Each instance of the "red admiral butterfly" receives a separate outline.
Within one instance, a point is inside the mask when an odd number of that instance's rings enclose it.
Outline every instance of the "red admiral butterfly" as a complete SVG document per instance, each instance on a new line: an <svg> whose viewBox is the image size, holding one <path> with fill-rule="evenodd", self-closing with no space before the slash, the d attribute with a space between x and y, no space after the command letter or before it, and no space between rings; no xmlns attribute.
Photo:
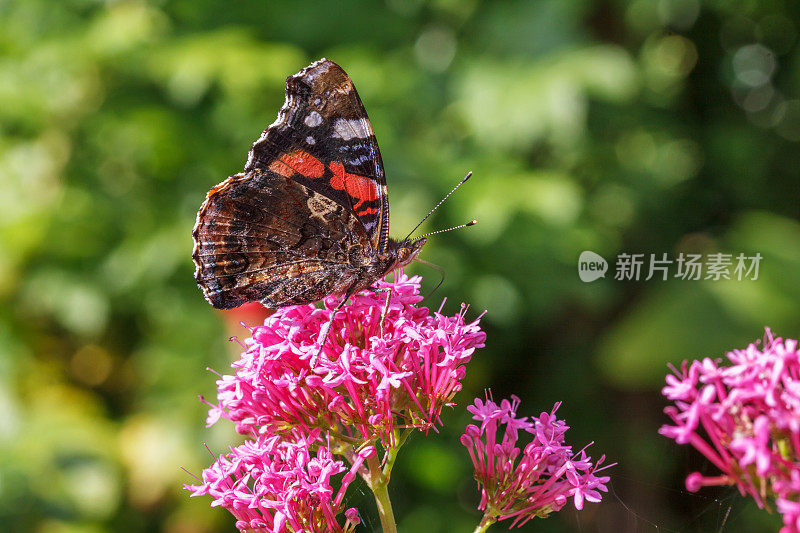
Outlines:
<svg viewBox="0 0 800 533"><path fill-rule="evenodd" d="M350 78L340 66L323 58L286 79L286 100L276 119L252 146L243 173L235 174L211 189L200 209L193 229L195 277L209 303L220 309L230 309L255 300L270 308L317 302L330 294L343 295L342 304L353 294L370 286L377 280L414 259L426 241L425 237L396 241L388 237L388 200L383 164L370 121Z"/></svg>

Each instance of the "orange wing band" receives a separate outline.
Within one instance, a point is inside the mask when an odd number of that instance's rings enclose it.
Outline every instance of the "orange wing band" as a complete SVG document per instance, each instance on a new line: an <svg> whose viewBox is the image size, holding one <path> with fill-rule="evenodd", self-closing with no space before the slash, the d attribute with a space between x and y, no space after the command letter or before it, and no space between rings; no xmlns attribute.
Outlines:
<svg viewBox="0 0 800 533"><path fill-rule="evenodd" d="M378 192L376 184L370 178L346 172L342 163L338 162L331 162L329 166L333 174L331 181L331 186L335 189L345 191L349 196L359 201L352 207L357 210L365 201L373 201L378 199ZM360 212L356 211L360 215L369 214L377 212L374 208L366 208Z"/></svg>
<svg viewBox="0 0 800 533"><path fill-rule="evenodd" d="M307 178L322 178L325 168L324 164L307 152L301 150L297 150L293 152L283 154L269 165L268 169L285 177L292 177L296 172Z"/></svg>

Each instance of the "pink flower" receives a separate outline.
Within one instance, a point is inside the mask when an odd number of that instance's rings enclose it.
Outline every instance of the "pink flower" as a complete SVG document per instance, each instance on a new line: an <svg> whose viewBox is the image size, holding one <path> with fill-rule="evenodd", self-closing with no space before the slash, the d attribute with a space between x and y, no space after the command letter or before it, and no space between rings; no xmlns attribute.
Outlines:
<svg viewBox="0 0 800 533"><path fill-rule="evenodd" d="M465 323L466 307L452 317L420 307L420 279L399 275L396 283L377 282L384 292L365 291L356 295L331 318L339 299L326 297L323 308L307 305L286 307L266 319L263 326L250 328L251 336L243 342L244 351L233 365L236 374L219 376L216 404L209 402L208 426L223 418L235 421L237 430L254 438L217 459L213 465L202 472L201 484L184 486L194 496L211 494L214 506L226 507L236 518L238 529L268 533L350 532L361 522L356 509L343 509L343 496L357 474L374 493L382 522L394 524L387 488L397 451L410 431L434 429L444 406L451 405L475 349L482 347L485 337L477 322ZM320 332L331 323L325 346L319 347Z"/></svg>
<svg viewBox="0 0 800 533"><path fill-rule="evenodd" d="M375 294L367 290L358 294L336 314L320 357L316 357L320 331L327 324L338 301L335 297L326 297L322 310L310 305L294 306L280 309L260 326L251 329L252 336L244 341L246 350L234 365L237 374L224 376L217 382L219 406L224 410L223 416L235 422L239 433L255 432L286 435L296 432L309 432L314 428L333 429L342 441L372 442L377 438L385 445L394 443L399 429L413 428L427 431L438 422L441 411L461 388L461 381L474 351L484 345L485 336L477 322L465 323L466 306L456 316L446 316L417 305L421 300L419 277L409 278L401 274L396 283L378 281L377 286L389 290ZM391 299L382 327L380 322L387 296Z"/></svg>
<svg viewBox="0 0 800 533"><path fill-rule="evenodd" d="M605 457L601 457L594 466L584 450L574 453L571 446L565 445L565 433L569 429L565 422L556 418L555 414L561 403L556 404L550 413L543 413L537 418L517 417L516 412L520 402L519 398L512 396L512 401L502 400L499 406L489 399L485 401L478 399L468 409L480 426L468 425L460 441L467 447L475 469L475 477L481 489L479 509L485 510L483 525L500 520L513 519L511 527L520 526L532 518L546 516L551 512L560 510L571 497L577 509L582 509L585 501L599 502L610 477L596 475ZM521 449L518 440L520 430L532 434L532 440Z"/></svg>
<svg viewBox="0 0 800 533"><path fill-rule="evenodd" d="M348 468L322 445L317 431L311 438L295 442L264 436L231 449L230 453L219 457L212 466L203 471L201 483L195 486L185 484L184 489L192 491L192 496L211 495L213 499L212 506L223 506L237 518L236 527L241 530L269 533L282 533L291 531L324 532L351 532L359 522L357 510L343 508L343 498L346 490L365 460L376 453L374 446L363 448ZM343 511L345 515L344 525L340 524L336 517ZM337 485L332 480L346 471Z"/></svg>
<svg viewBox="0 0 800 533"><path fill-rule="evenodd" d="M665 408L665 413L673 420L673 425L664 425L658 432L681 443L689 443L707 457L721 471L719 476L704 476L696 472L686 478L686 488L692 492L709 485L736 485L742 494L751 495L760 507L771 508L768 499L773 498L784 520L783 533L800 533L800 396L800 355L797 341L777 338L767 329L761 350L755 342L743 350L735 350L727 354L730 365L723 366L720 360L684 361L679 372L675 367L661 393L676 403Z"/></svg>

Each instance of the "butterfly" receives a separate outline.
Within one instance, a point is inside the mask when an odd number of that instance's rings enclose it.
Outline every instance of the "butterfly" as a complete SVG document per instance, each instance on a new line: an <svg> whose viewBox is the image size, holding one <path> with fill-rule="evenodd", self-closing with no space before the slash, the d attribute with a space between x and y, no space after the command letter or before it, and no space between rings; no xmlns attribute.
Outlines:
<svg viewBox="0 0 800 533"><path fill-rule="evenodd" d="M270 308L313 303L329 295L342 295L340 308L351 295L368 288L394 270L403 267L416 258L426 241L425 236L397 241L389 237L389 209L384 168L373 129L351 79L338 64L323 58L287 78L285 102L276 119L251 147L243 172L231 176L211 189L198 212L193 232L195 279L213 308L230 309L255 300Z"/></svg>

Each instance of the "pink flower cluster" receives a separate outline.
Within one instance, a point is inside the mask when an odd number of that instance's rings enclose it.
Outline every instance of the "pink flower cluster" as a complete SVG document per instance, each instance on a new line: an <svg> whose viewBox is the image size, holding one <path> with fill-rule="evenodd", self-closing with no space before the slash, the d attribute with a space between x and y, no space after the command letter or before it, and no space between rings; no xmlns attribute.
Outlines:
<svg viewBox="0 0 800 533"><path fill-rule="evenodd" d="M318 445L316 453L311 452L312 445L319 444L319 432L293 443L276 436L270 437L263 436L234 448L227 455L219 457L212 466L203 471L201 484L187 487L192 496L211 495L214 499L212 506L224 506L237 518L236 527L240 530L274 532L286 531L287 525L293 531L320 532L351 532L360 521L357 510L351 507L345 511L345 523L341 526L336 517L342 510L342 502L346 491L364 461L377 453L374 447L363 447L348 470L342 460L336 460L326 447ZM335 495L331 480L344 472L338 490Z"/></svg>
<svg viewBox="0 0 800 533"><path fill-rule="evenodd" d="M460 441L468 449L475 468L475 478L483 491L479 508L485 512L483 525L499 520L514 519L510 527L519 526L536 517L542 517L559 510L572 498L577 509L582 509L585 501L597 502L601 500L600 490L605 492L609 477L596 475L606 456L601 457L594 466L583 449L576 453L564 442L568 427L563 420L558 420L555 414L561 403L556 403L550 413L542 413L538 418L516 417L520 400L512 395L512 401L502 400L499 406L488 398L485 403L478 398L468 409L480 426L468 425ZM532 440L522 449L517 444L520 430L532 434Z"/></svg>
<svg viewBox="0 0 800 533"><path fill-rule="evenodd" d="M331 318L339 299L327 297L322 308L304 304L280 309L252 330L240 359L232 365L236 372L218 379L218 403L210 408L208 426L223 417L235 422L237 431L257 439L235 449L203 472L203 484L188 488L195 494L209 494L237 517L242 528L282 533L288 523L293 531L342 531L334 516L340 511L341 495L354 475L361 475L373 489L386 483L396 449L409 430L427 430L436 426L443 407L451 403L474 351L484 345L485 337L477 322L465 323L466 307L452 317L420 307L420 278L398 275L395 283L380 281L376 285L387 292L357 294ZM343 457L351 466L335 498L329 483L331 475L345 471L344 463L333 460L333 454ZM319 345L320 333L331 322L331 327L323 349ZM377 442L386 453L382 459L375 454ZM315 529L324 519L329 529ZM306 464L313 455L315 463Z"/></svg>
<svg viewBox="0 0 800 533"><path fill-rule="evenodd" d="M466 306L455 316L446 316L415 305L421 301L419 277L409 278L403 275L394 283L379 281L376 286L389 290L389 307L381 324L387 293L361 292L336 314L323 350L317 358L319 332L329 321L337 302L337 297L326 297L323 309L308 304L279 309L260 326L251 329L252 337L244 341L246 350L232 366L238 371L217 381L219 405L212 412L212 417L220 415L235 422L238 432L246 434L255 431L270 434L309 433L314 427L333 433L346 442L370 442L379 438L384 445L393 445L398 428L430 429L438 420L441 411L461 388L461 381L474 351L484 345L485 335L476 322L465 323Z"/></svg>
<svg viewBox="0 0 800 533"><path fill-rule="evenodd" d="M761 348L755 342L743 350L734 350L726 355L731 364L724 367L721 360L684 361L680 369L672 368L674 375L668 375L662 393L675 404L664 409L675 425L663 425L658 432L683 444L690 443L719 469L722 474L715 476L704 476L696 472L686 478L687 490L698 491L702 486L735 484L743 495L750 495L760 507L769 507L768 498L774 498L784 523L781 533L800 533L800 353L797 340L775 338L768 329Z"/></svg>

